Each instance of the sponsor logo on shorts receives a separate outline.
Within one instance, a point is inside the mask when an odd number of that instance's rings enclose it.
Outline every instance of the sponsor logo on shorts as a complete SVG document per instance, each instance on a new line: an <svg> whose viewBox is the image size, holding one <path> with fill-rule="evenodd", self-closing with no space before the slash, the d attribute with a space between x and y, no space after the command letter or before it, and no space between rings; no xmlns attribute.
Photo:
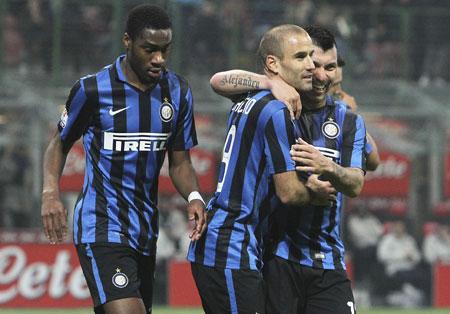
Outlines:
<svg viewBox="0 0 450 314"><path fill-rule="evenodd" d="M115 273L112 278L112 283L118 288L125 288L128 284L129 280L126 274L122 273L120 268L117 268Z"/></svg>

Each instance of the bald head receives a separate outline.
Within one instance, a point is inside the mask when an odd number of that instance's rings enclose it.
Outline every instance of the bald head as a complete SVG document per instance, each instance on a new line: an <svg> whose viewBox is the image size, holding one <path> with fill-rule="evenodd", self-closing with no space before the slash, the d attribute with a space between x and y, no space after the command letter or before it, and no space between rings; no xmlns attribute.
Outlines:
<svg viewBox="0 0 450 314"><path fill-rule="evenodd" d="M289 43L293 40L303 39L311 41L311 40L307 32L302 28L296 25L289 24L285 24L274 27L266 32L261 39L260 44L258 49L258 53L259 61L264 69L266 68L266 59L268 55L273 55L283 60L286 47Z"/></svg>

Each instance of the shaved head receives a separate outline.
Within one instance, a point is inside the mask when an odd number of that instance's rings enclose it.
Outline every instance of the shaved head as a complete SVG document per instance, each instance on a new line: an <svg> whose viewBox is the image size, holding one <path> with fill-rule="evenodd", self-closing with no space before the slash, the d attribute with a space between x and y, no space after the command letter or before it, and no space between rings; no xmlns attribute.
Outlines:
<svg viewBox="0 0 450 314"><path fill-rule="evenodd" d="M266 32L262 38L258 49L258 53L259 61L262 67L265 68L266 58L269 55L273 55L283 60L284 56L285 45L290 39L291 41L294 35L301 35L301 37L309 38L308 33L302 28L296 25L289 24L285 24L274 27Z"/></svg>

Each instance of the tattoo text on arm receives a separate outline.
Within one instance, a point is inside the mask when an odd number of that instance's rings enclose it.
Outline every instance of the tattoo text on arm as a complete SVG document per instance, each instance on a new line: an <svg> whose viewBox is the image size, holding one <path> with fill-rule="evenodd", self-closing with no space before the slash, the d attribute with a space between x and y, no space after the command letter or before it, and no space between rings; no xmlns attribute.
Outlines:
<svg viewBox="0 0 450 314"><path fill-rule="evenodd" d="M254 89L260 89L260 81L251 79L253 78L250 77L252 76L244 77L237 75L225 75L225 77L220 81L220 85L223 86L228 85L226 84L233 86L234 88L241 87L248 87Z"/></svg>

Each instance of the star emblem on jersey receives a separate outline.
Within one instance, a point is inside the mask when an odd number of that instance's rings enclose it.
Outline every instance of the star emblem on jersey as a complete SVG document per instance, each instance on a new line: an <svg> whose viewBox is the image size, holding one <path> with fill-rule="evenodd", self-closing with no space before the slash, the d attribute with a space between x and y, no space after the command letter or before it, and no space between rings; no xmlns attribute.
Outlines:
<svg viewBox="0 0 450 314"><path fill-rule="evenodd" d="M339 125L335 122L334 122L332 118L329 118L329 120L323 123L322 128L322 132L324 135L326 137L330 139L334 139L338 137L340 133L340 129Z"/></svg>
<svg viewBox="0 0 450 314"><path fill-rule="evenodd" d="M174 112L173 107L170 103L167 98L164 98L164 102L161 104L160 111L160 116L162 121L164 122L168 122L172 120Z"/></svg>
<svg viewBox="0 0 450 314"><path fill-rule="evenodd" d="M116 272L113 276L112 279L112 283L118 288L125 288L128 284L129 280L126 274L122 273L120 268L116 268Z"/></svg>

